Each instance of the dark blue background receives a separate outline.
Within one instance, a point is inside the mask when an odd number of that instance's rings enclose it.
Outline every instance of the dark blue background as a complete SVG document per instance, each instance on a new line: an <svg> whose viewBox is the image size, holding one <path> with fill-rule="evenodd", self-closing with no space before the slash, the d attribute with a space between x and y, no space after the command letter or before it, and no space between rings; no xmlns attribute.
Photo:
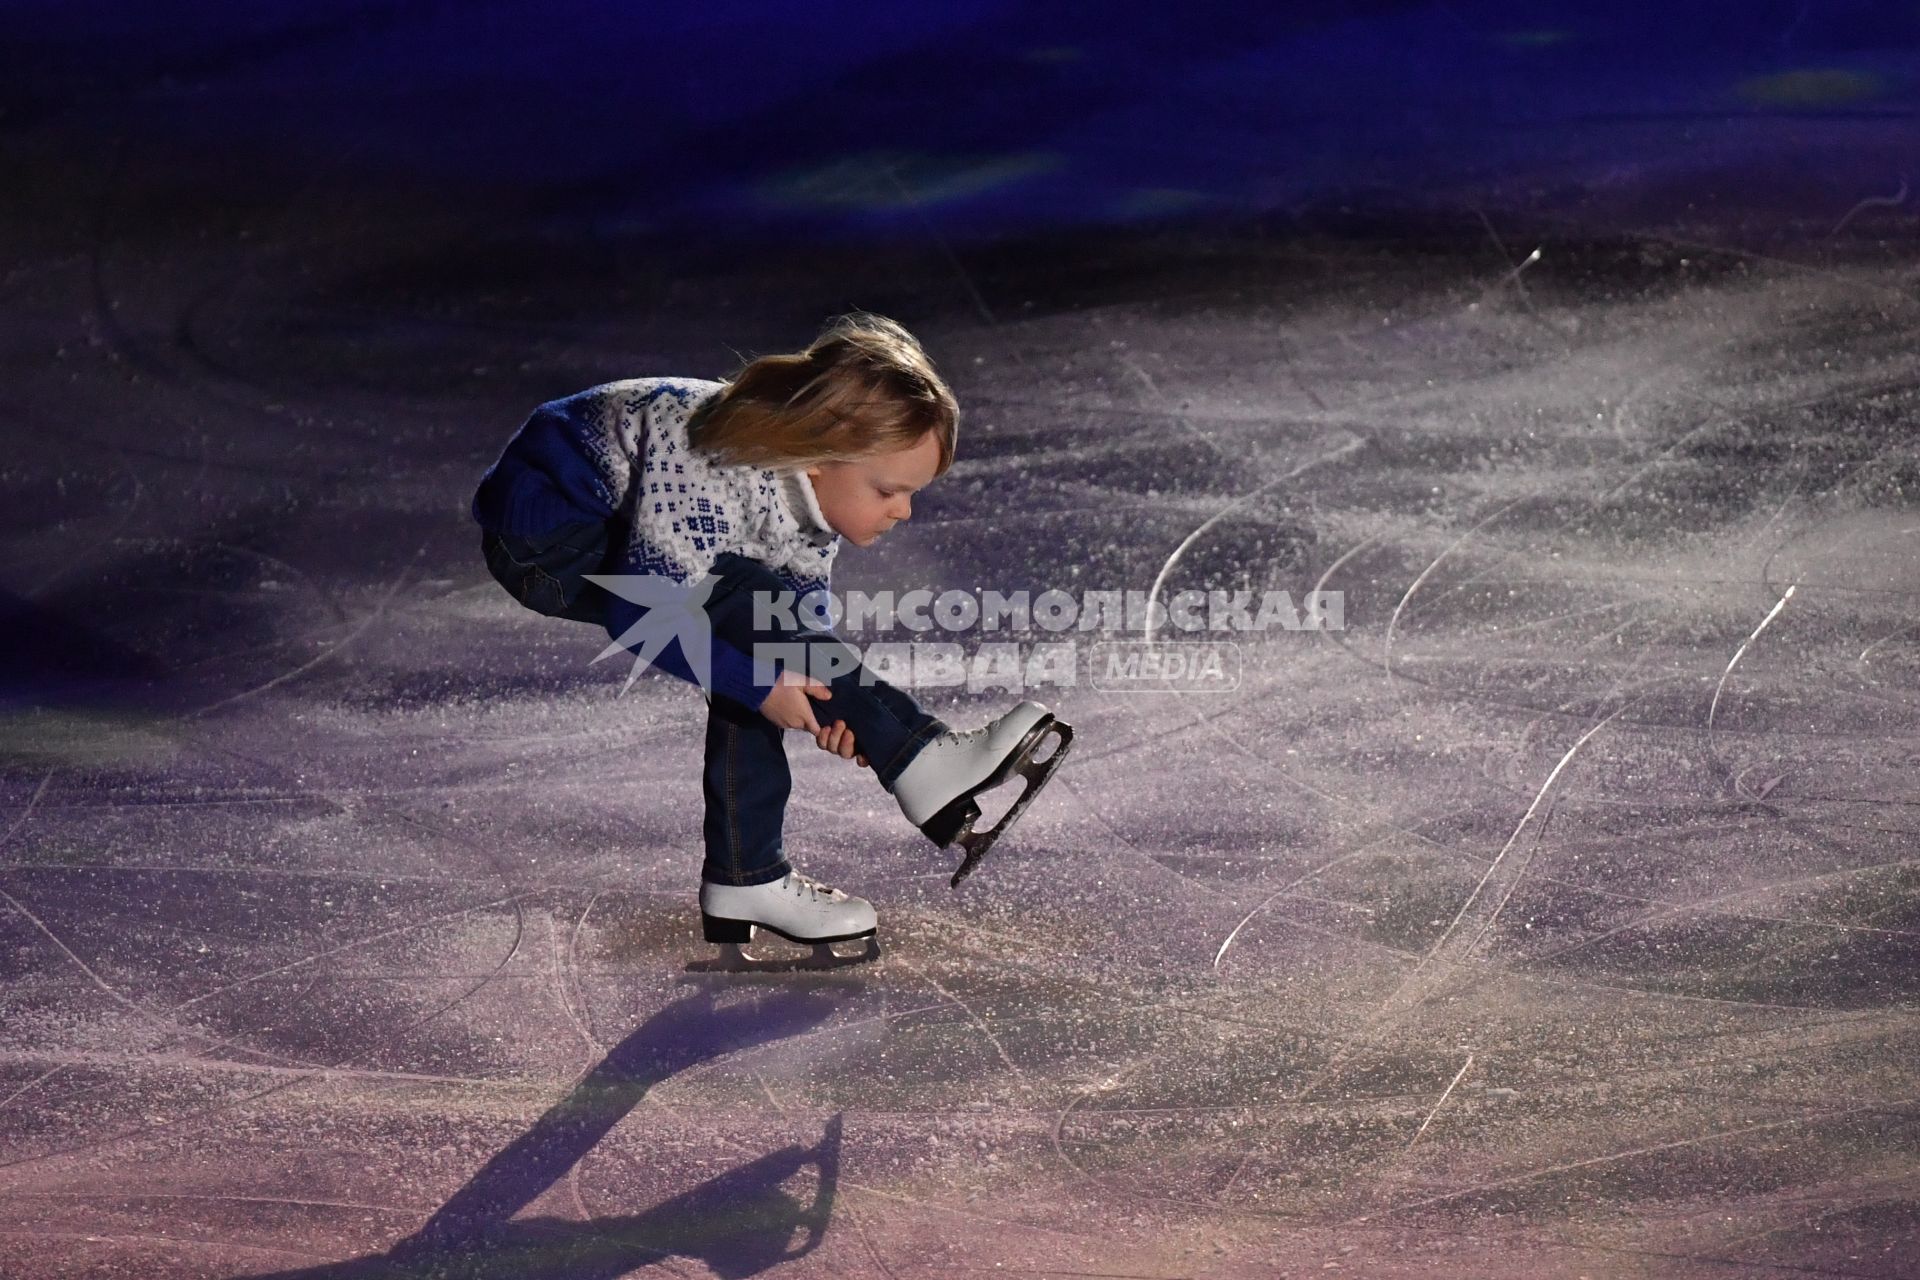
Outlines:
<svg viewBox="0 0 1920 1280"><path fill-rule="evenodd" d="M1663 218L1716 202L1829 224L1861 197L1894 194L1914 146L1920 4L1768 2L1745 4L1342 3L1307 5L1108 3L777 4L613 3L227 2L165 5L13 4L6 22L4 120L194 148L186 183L236 191L316 166L530 205L560 228L630 231L714 228L863 236L935 226L958 237L1051 225L1215 217L1362 206L1601 207Z"/></svg>

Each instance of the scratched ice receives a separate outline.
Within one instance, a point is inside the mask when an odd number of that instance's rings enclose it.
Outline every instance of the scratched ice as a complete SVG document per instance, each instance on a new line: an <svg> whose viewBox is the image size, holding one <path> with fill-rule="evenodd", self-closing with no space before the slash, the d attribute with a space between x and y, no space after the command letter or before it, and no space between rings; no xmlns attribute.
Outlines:
<svg viewBox="0 0 1920 1280"><path fill-rule="evenodd" d="M568 293L565 323L514 318L490 269L387 207L295 204L249 239L98 236L11 263L15 310L45 327L8 340L15 437L3 477L11 687L0 825L0 1269L9 1275L300 1276L700 1274L830 1276L984 1272L1166 1276L1314 1273L1540 1275L1911 1274L1920 1218L1920 872L1915 871L1920 545L1916 261L1768 254L1654 234L1463 221L1443 242L1138 243L989 255L938 243L703 274L666 313ZM807 871L876 900L887 954L857 971L741 978L703 972L697 922L699 697L680 685L591 666L595 634L518 610L486 576L461 509L475 477L529 404L610 375L725 372L728 352L788 345L848 297L915 322L967 407L959 463L888 543L841 557L838 586L1341 590L1347 628L1242 638L1243 682L1233 694L1045 691L1079 731L1074 760L962 892L864 772L797 746L788 848ZM109 222L138 212L138 157L100 195ZM972 724L995 699L936 693L943 714Z"/></svg>

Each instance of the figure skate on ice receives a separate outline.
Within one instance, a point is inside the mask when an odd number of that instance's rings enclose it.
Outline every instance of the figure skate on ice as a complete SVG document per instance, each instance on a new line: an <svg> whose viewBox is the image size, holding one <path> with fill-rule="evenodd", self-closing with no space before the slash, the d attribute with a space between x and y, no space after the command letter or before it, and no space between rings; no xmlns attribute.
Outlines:
<svg viewBox="0 0 1920 1280"><path fill-rule="evenodd" d="M829 887L791 870L785 878L757 885L737 886L702 881L700 896L704 940L721 945L723 968L753 968L764 964L745 955L739 948L752 940L757 929L765 929L792 942L813 948L811 959L793 967L831 967L878 958L876 912L869 901ZM831 944L864 941L864 951L850 954L835 952Z"/></svg>

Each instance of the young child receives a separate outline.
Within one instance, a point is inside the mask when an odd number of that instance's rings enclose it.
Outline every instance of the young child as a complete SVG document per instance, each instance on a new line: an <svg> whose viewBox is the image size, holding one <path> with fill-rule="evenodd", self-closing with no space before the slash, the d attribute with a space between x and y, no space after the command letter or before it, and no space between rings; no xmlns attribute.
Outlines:
<svg viewBox="0 0 1920 1280"><path fill-rule="evenodd" d="M912 514L912 496L952 466L958 419L955 399L914 337L892 320L859 312L836 320L804 351L752 360L729 382L647 377L607 383L543 405L524 423L480 484L472 506L489 569L518 600L541 613L595 624L625 647L650 611L620 579L646 575L686 586L710 623L710 652L688 656L678 637L652 654L652 665L700 686L707 700L701 909L708 942L746 943L758 926L813 945L874 936L873 905L807 878L791 866L781 833L791 781L781 732L806 730L820 747L869 767L912 822L941 848L959 841L967 851L956 885L1033 797L1065 753L1072 731L1038 702L1024 701L980 729L959 734L859 663L859 655L829 630L780 624L800 611L753 608L755 599L826 590L842 538L864 548ZM977 796L1017 774L1028 780L1022 796L993 830L976 834ZM753 660L760 654L804 652L806 672ZM1059 744L1045 760L1034 758L1049 737Z"/></svg>

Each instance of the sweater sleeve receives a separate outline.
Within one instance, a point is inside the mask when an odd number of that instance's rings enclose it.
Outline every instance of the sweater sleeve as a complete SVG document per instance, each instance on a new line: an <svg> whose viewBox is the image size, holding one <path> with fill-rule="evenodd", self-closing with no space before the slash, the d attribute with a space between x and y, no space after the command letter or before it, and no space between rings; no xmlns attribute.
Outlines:
<svg viewBox="0 0 1920 1280"><path fill-rule="evenodd" d="M542 405L524 422L483 478L472 501L472 517L485 529L530 538L567 524L612 518L615 510L608 485L592 459L587 443L596 427L591 417L602 410L600 390L592 389Z"/></svg>

